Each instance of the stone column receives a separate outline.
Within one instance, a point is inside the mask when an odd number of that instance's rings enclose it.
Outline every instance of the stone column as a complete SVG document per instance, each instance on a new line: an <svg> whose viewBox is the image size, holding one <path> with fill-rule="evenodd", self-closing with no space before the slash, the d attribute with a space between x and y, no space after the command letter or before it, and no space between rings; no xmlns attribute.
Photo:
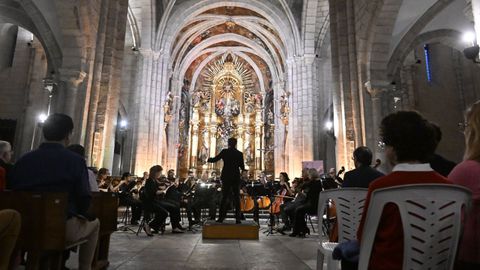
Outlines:
<svg viewBox="0 0 480 270"><path fill-rule="evenodd" d="M63 104L59 102L57 107L63 107L62 112L68 115L73 119L75 128L74 132L74 136L72 141L77 142L81 136L81 130L83 119L82 120L81 107L85 101L85 97L81 91L79 91L79 86L84 80L87 74L82 71L77 71L65 69L60 69L60 79L61 91L63 91Z"/></svg>
<svg viewBox="0 0 480 270"><path fill-rule="evenodd" d="M372 102L372 117L373 127L371 131L374 133L372 145L372 151L374 154L374 159L381 159L382 163L379 170L386 172L387 170L388 163L385 158L384 150L378 145L380 140L379 133L379 128L383 117L382 110L382 97L385 92L387 92L391 85L387 82L374 82L368 81L365 85L369 94L370 94Z"/></svg>
<svg viewBox="0 0 480 270"><path fill-rule="evenodd" d="M262 170L263 170L262 163L262 157L264 158L265 149L263 147L262 142L263 134L262 130L263 126L262 115L262 110L257 109L256 113L255 132L255 168L258 173Z"/></svg>
<svg viewBox="0 0 480 270"><path fill-rule="evenodd" d="M191 138L190 159L190 168L192 169L196 169L197 162L198 146L198 142L199 122L199 117L198 108L194 108L191 122L191 126L190 130L191 134Z"/></svg>

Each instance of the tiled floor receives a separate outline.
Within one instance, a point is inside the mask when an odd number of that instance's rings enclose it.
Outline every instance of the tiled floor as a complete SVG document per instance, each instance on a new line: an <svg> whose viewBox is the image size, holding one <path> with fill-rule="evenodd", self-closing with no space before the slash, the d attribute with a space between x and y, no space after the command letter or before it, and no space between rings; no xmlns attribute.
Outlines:
<svg viewBox="0 0 480 270"><path fill-rule="evenodd" d="M172 234L167 230L166 234L160 236L148 237L143 233L138 236L130 232L117 232L112 235L110 250L110 269L126 270L137 269L266 269L316 269L317 235L312 234L306 238L293 238L277 234L268 236L260 232L260 240L202 240L201 231L195 233L189 232L182 234ZM76 257L74 254L67 264L72 269L76 269Z"/></svg>

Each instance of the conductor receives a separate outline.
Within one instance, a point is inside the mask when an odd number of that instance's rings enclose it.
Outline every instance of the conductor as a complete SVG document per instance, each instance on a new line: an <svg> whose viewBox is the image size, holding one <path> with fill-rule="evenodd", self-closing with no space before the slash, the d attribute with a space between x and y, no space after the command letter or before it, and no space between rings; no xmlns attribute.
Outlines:
<svg viewBox="0 0 480 270"><path fill-rule="evenodd" d="M222 223L226 216L228 198L232 198L235 208L236 224L241 224L240 217L240 168L243 172L245 170L244 165L243 153L236 149L237 139L235 138L228 138L228 148L221 151L216 157L207 159L209 163L214 163L222 159L224 163L221 174L222 188L222 197L220 207L220 214L217 222Z"/></svg>

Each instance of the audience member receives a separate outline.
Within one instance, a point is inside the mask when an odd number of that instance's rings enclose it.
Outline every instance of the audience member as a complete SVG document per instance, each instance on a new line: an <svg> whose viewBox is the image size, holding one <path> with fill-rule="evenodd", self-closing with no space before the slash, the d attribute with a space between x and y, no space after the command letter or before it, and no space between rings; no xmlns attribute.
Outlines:
<svg viewBox="0 0 480 270"><path fill-rule="evenodd" d="M460 242L459 251L457 257L457 262L456 269L469 270L480 269L480 179L480 101L478 101L470 107L466 114L465 133L466 148L463 162L456 166L450 174L448 178L455 183L469 188L472 192L473 198L472 209L467 215L464 225L463 236Z"/></svg>
<svg viewBox="0 0 480 270"><path fill-rule="evenodd" d="M3 168L4 172L4 184L7 188L8 186L8 180L10 172L13 166L14 165L10 164L12 156L12 148L9 142L0 140L0 168Z"/></svg>
<svg viewBox="0 0 480 270"><path fill-rule="evenodd" d="M6 186L6 172L4 168L2 167L0 167L0 192L5 190Z"/></svg>
<svg viewBox="0 0 480 270"><path fill-rule="evenodd" d="M389 115L382 120L380 130L382 140L385 145L385 154L387 159L394 167L391 174L381 177L370 183L365 205L368 206L372 192L378 189L383 188L402 185L428 183L439 183L443 184L450 183L447 179L434 171L427 162L429 158L434 152L436 144L434 130L431 124L418 113L413 111L401 111ZM403 255L403 229L400 214L397 207L392 204L387 204L382 213L372 250L368 269L383 269L398 270L402 269ZM365 206L357 235L358 241L361 242L364 223L369 208ZM342 261L342 269L351 269L357 267Z"/></svg>
<svg viewBox="0 0 480 270"><path fill-rule="evenodd" d="M436 153L434 153L429 160L429 162L433 170L446 177L447 177L456 165L456 163L446 159L440 155ZM442 132L440 128L437 124L433 123L431 123L434 129L435 133L435 139L437 143L436 147L436 149L442 138Z"/></svg>
<svg viewBox="0 0 480 270"><path fill-rule="evenodd" d="M90 188L92 192L98 192L99 190L98 185L96 179L97 178L95 172L89 168L87 168ZM82 145L78 144L74 144L70 145L66 148L73 152L78 154L79 155L83 158L85 158L85 149Z"/></svg>
<svg viewBox="0 0 480 270"><path fill-rule="evenodd" d="M79 269L91 269L98 238L99 228L99 219L87 220L87 213L91 200L91 193L88 180L88 173L84 158L66 149L64 145L68 145L74 127L72 119L68 116L63 114L54 114L49 116L43 125L43 134L45 141L38 149L28 153L21 157L12 169L11 180L12 190L29 191L64 192L68 193L68 203L66 227L66 242L74 242L84 238L88 241L80 246L79 259Z"/></svg>
<svg viewBox="0 0 480 270"><path fill-rule="evenodd" d="M353 157L355 169L345 173L344 177L344 181L341 187L355 187L368 188L369 184L374 180L384 175L384 174L370 167L372 163L372 152L368 147L362 146L355 149L353 153Z"/></svg>
<svg viewBox="0 0 480 270"><path fill-rule="evenodd" d="M97 183L100 190L101 191L108 191L109 183L107 183L107 179L110 174L108 169L106 168L101 168L98 170L97 177Z"/></svg>
<svg viewBox="0 0 480 270"><path fill-rule="evenodd" d="M0 270L9 269L10 259L14 250L16 243L16 241L19 235L21 226L21 215L17 211L9 209L4 210L0 210L0 244Z"/></svg>

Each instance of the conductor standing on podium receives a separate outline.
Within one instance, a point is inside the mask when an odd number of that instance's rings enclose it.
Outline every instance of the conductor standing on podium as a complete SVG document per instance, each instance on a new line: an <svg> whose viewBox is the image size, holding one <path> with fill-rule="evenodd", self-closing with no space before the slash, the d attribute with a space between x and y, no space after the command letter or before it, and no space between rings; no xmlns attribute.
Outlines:
<svg viewBox="0 0 480 270"><path fill-rule="evenodd" d="M228 138L228 148L221 151L216 157L207 159L209 163L214 163L222 159L224 163L221 174L222 188L222 197L220 207L220 214L217 222L222 223L226 217L228 197L234 200L236 223L240 225L240 177L241 175L240 170L245 171L243 153L236 149L237 139L235 138Z"/></svg>

